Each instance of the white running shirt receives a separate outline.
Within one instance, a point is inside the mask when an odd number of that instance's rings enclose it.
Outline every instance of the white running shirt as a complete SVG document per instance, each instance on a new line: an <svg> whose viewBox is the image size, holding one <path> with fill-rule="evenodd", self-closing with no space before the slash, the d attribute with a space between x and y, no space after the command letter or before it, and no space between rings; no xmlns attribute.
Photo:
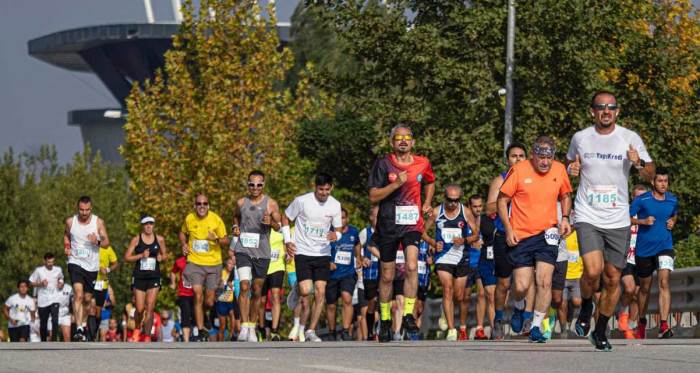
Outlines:
<svg viewBox="0 0 700 373"><path fill-rule="evenodd" d="M317 200L313 192L309 193L296 197L290 205L286 208L285 213L290 221L295 221L295 234L293 240L297 249L296 254L310 256L331 256L331 251L330 243L326 237L333 227L342 227L341 214L341 204L333 197L329 196L326 202L322 203Z"/></svg>
<svg viewBox="0 0 700 373"><path fill-rule="evenodd" d="M627 156L630 144L638 151L640 158L646 162L653 162L640 136L633 131L616 124L614 130L610 134L602 135L597 132L593 126L579 131L573 136L567 155L569 161L575 161L577 154L581 161L580 180L575 201L576 221L588 223L602 229L615 229L630 226L628 184L629 173L632 165Z"/></svg>
<svg viewBox="0 0 700 373"><path fill-rule="evenodd" d="M34 299L30 296L26 295L23 297L18 294L20 293L16 293L8 298L5 303L9 310L8 328L11 328L29 325L31 321L31 313L37 310ZM18 322L14 326L10 324L10 320L15 320Z"/></svg>
<svg viewBox="0 0 700 373"><path fill-rule="evenodd" d="M91 233L99 236L97 226L98 217L92 213L89 223L84 225L80 223L76 214L73 218L70 231L71 241L71 254L68 259L68 263L77 265L89 272L97 272L99 269L99 247L91 243L87 237Z"/></svg>
<svg viewBox="0 0 700 373"><path fill-rule="evenodd" d="M61 268L57 266L53 266L51 270L48 270L45 265L36 268L29 278L30 283L42 282L44 280L48 281L47 287L37 287L37 297L38 307L42 308L47 307L54 303L58 303L58 280L63 278L63 274Z"/></svg>

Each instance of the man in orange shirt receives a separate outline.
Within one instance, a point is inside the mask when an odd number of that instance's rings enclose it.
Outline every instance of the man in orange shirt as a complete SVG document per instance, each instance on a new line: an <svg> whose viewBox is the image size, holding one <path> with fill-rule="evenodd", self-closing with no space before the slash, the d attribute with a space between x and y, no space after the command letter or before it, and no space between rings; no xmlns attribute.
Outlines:
<svg viewBox="0 0 700 373"><path fill-rule="evenodd" d="M520 162L512 166L501 187L497 201L498 212L505 228L507 245L511 247L508 258L514 268L514 285L512 292L516 304L521 303L525 297L535 270L536 297L533 322L529 339L533 342L543 343L547 342L542 333L542 323L551 301L551 285L553 272L557 257L559 236L568 236L571 232L569 217L571 206L571 187L565 167L562 163L554 160L555 150L554 140L546 136L540 136L535 141L530 162ZM557 200L561 200L562 220L557 229ZM523 312L522 308L515 308L514 313ZM507 213L510 202L511 212Z"/></svg>

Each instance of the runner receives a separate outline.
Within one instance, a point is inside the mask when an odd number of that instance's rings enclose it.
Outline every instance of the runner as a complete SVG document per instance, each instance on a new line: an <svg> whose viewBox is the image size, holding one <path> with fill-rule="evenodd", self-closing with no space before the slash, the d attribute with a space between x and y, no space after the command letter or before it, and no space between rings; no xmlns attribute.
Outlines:
<svg viewBox="0 0 700 373"><path fill-rule="evenodd" d="M183 339L184 342L190 342L191 329L194 322L194 294L191 283L184 281L183 273L186 267L187 261L186 256L182 255L175 260L170 275L170 288L177 291L177 304L180 310L180 325L182 329Z"/></svg>
<svg viewBox="0 0 700 373"><path fill-rule="evenodd" d="M484 205L482 197L476 194L469 197L469 208L475 218L476 225L479 231L479 241L477 241L480 250L478 263L476 268L478 275L477 285L479 290L479 294L484 294L478 297L476 317L477 325L474 337L477 340L484 340L488 339L484 331L484 319L486 315L486 309L488 306L488 314L489 324L492 331L495 312L494 301L494 295L496 283L496 278L494 273L493 254L493 241L495 233L495 227L492 220L482 214Z"/></svg>
<svg viewBox="0 0 700 373"><path fill-rule="evenodd" d="M215 308L218 319L220 333L217 333L216 340L220 342L224 341L227 328L229 332L229 337L233 335L234 331L234 315L235 301L233 284L229 283L230 274L235 270L235 259L230 257L225 261L225 266L222 270L221 279L219 286L216 293L216 297Z"/></svg>
<svg viewBox="0 0 700 373"><path fill-rule="evenodd" d="M381 268L380 293L380 342L387 342L391 340L391 315L390 306L392 283L394 279L396 254L400 244L404 245L406 252L406 280L404 284L405 303L403 324L409 333L417 333L417 327L413 314L417 290L418 275L417 270L418 246L424 229L423 214L431 214L435 178L428 159L411 153L415 143L411 129L407 125L399 124L393 128L390 135L393 152L376 161L371 170L368 183L370 203L379 203L379 209L375 241L380 251ZM425 201L421 204L421 189L424 189Z"/></svg>
<svg viewBox="0 0 700 373"><path fill-rule="evenodd" d="M393 298L390 306L390 310L392 317L392 329L392 341L400 341L404 340L404 334L405 330L403 327L403 312L405 301L404 290L406 267L405 251L402 245L399 245L398 251L396 253L396 258L395 275L392 284L392 288Z"/></svg>
<svg viewBox="0 0 700 373"><path fill-rule="evenodd" d="M280 229L280 215L278 205L276 201L263 193L265 176L263 172L255 170L248 174L248 196L238 199L233 219L233 235L239 238L233 248L236 258L237 271L240 281L241 290L238 302L241 310L243 326L238 341L257 342L256 326L262 293L262 289L266 279L271 256L270 237L271 228L276 230Z"/></svg>
<svg viewBox="0 0 700 373"><path fill-rule="evenodd" d="M53 253L46 253L44 256L44 265L36 268L31 275L29 279L31 286L37 289L37 298L38 312L40 323L40 338L42 342L47 341L48 334L48 322L50 316L52 329L53 333L51 340L57 340L59 315L59 301L58 297L59 287L59 282L63 282L63 273L60 267L54 265L55 258Z"/></svg>
<svg viewBox="0 0 700 373"><path fill-rule="evenodd" d="M110 287L108 278L109 274L117 269L119 265L117 255L111 246L104 248L100 248L99 253L99 269L94 288L95 288L93 299L94 303L91 314L88 318L88 328L92 341L97 341L98 337L97 332L100 327L92 327L102 324L102 311L107 299L115 300L109 293ZM108 317L105 321L109 319Z"/></svg>
<svg viewBox="0 0 700 373"><path fill-rule="evenodd" d="M670 272L674 271L674 259L673 240L671 232L676 223L678 210L678 202L676 196L668 191L669 173L666 169L659 167L653 179L652 190L641 195L633 200L630 210L631 223L639 226L636 244L635 261L635 269L640 282L639 301L639 315L646 315L654 271L658 273L660 323L658 337L662 339L672 338L673 333L668 324L671 302L671 293L669 285ZM638 328L645 329L647 322L645 317L640 317Z"/></svg>
<svg viewBox="0 0 700 373"><path fill-rule="evenodd" d="M455 301L459 305L464 298L470 259L465 245L470 245L478 240L478 231L471 212L460 202L462 195L461 187L455 184L450 184L445 189L445 202L434 209L433 213L429 216L425 223L425 230L422 237L429 245L435 248L434 258L435 262L435 270L443 287L443 308L447 320L448 328L447 340L455 342L458 338L454 317L454 307ZM435 239L430 237L426 232L435 225ZM466 317L461 311L462 325L466 322ZM463 333L466 337L466 329Z"/></svg>
<svg viewBox="0 0 700 373"><path fill-rule="evenodd" d="M535 283L537 287L534 316L529 337L530 341L541 343L546 341L542 334L542 323L551 302L551 283L558 250L559 236L568 236L571 232L571 227L568 221L571 209L570 186L564 165L553 159L556 153L554 141L546 136L539 136L533 145L533 154L530 161L518 163L512 167L500 189L498 200L498 212L505 229L507 245L513 247L509 254L509 259L514 268L514 282L513 297L516 302L524 300L535 270ZM557 200L561 200L562 220L557 230ZM509 214L509 203L513 207Z"/></svg>
<svg viewBox="0 0 700 373"><path fill-rule="evenodd" d="M57 300L59 304L59 308L58 323L62 334L63 342L71 342L71 334L72 316L70 310L73 294L73 290L70 284L65 283L63 279L59 279L58 286ZM58 333L57 331L51 333Z"/></svg>
<svg viewBox="0 0 700 373"><path fill-rule="evenodd" d="M494 272L497 278L497 282L494 294L494 304L495 310L494 323L494 327L492 331L492 339L499 340L504 339L504 332L502 323L504 318L504 311L506 303L506 297L510 289L511 279L513 268L508 259L508 248L505 238L505 230L503 224L497 214L497 200L500 188L505 178L507 172L503 172L494 178L490 185L486 208L486 213L493 221L496 228L493 245ZM510 144L505 151L508 169L519 162L527 159L527 152L526 148L523 144L515 142ZM517 332L521 331L522 325L520 328L516 328Z"/></svg>
<svg viewBox="0 0 700 373"><path fill-rule="evenodd" d="M371 206L369 217L370 225L362 229L359 234L360 242L363 248L362 253L363 278L364 294L367 305L361 309L363 319L366 320L368 332L368 340L372 340L376 337L375 330L375 321L378 321L377 303L379 270L379 251L376 246L372 241L373 234L376 228L376 223L378 210L378 206Z"/></svg>
<svg viewBox="0 0 700 373"><path fill-rule="evenodd" d="M639 285L639 278L635 272L635 253L637 236L639 225L631 225L630 247L627 252L627 263L625 269L623 269L621 279L623 291L620 301L620 310L618 314L619 326L619 330L623 332L626 339L634 339L638 337L642 340L645 336L644 329L640 328L636 330L642 334L635 333L634 329L638 327L639 313L638 301ZM646 186L638 184L633 187L632 192L632 199L633 199L649 191Z"/></svg>
<svg viewBox="0 0 700 373"><path fill-rule="evenodd" d="M262 294L266 295L270 293L271 312L270 341L281 341L281 337L279 333L279 326L281 314L283 285L284 281L286 256L284 248L283 234L271 230L270 239L271 257L266 279L263 287Z"/></svg>
<svg viewBox="0 0 700 373"><path fill-rule="evenodd" d="M566 277L568 272L569 252L566 239L560 239L558 245L558 251L552 279L551 292L551 306L548 310L548 318L545 318L542 331L546 339L551 339L552 334L555 326L558 309L562 307L564 290L566 286ZM562 221L561 212L561 205L557 203L558 222ZM572 219L571 214L569 219Z"/></svg>
<svg viewBox="0 0 700 373"><path fill-rule="evenodd" d="M421 241L419 248L418 261L418 289L416 305L414 309L414 316L418 329L421 329L422 316L425 308L425 303L427 299L427 294L430 289L430 273L431 275L430 267L433 263L433 259L430 253L430 247L427 242ZM421 339L416 334L415 336L411 336L413 340Z"/></svg>
<svg viewBox="0 0 700 373"><path fill-rule="evenodd" d="M103 220L92 213L92 199L88 196L81 196L77 203L78 213L66 220L64 235L64 251L68 259L68 270L72 283L74 293L73 304L73 310L77 327L72 340L83 341L87 340L86 327L86 322L94 291L94 287L99 270L99 248L105 248L111 246Z"/></svg>
<svg viewBox="0 0 700 373"><path fill-rule="evenodd" d="M333 180L331 176L325 173L319 173L315 179L315 191L296 197L287 208L282 216L282 229L287 253L290 257L294 257L298 279L302 308L301 320L303 325L307 325L306 321L311 317L309 328L304 332L305 340L315 342L321 342L315 331L322 311L325 298L326 285L329 278L331 247L330 243L341 239L343 235L341 231L341 207L339 202L330 195L333 189ZM292 220L296 223L293 241L289 224ZM311 300L312 286L315 300L312 314L311 312ZM299 333L304 329L300 326Z"/></svg>
<svg viewBox="0 0 700 373"><path fill-rule="evenodd" d="M331 243L330 279L326 287L326 313L330 338L334 341L338 340L336 330L336 303L340 297L342 301L342 324L341 341L351 341L350 326L352 322L353 310L352 300L357 280L355 271L358 263L360 263L361 247L358 231L356 227L348 225L348 212L343 208L341 212L342 226L341 230L342 236L340 240Z"/></svg>
<svg viewBox="0 0 700 373"><path fill-rule="evenodd" d="M590 112L596 124L580 131L573 136L567 155L568 172L573 177L581 176L576 198L577 228L579 247L585 270L581 281L582 305L576 325L576 331L579 336L587 336L590 329L590 320L593 313L593 296L603 276L603 292L597 308L600 315L596 321L595 332L588 338L598 351L611 351L612 347L608 341L606 331L609 319L613 314L620 295L619 279L626 264L626 253L629 248L630 230L628 187L629 170L633 167L647 180L651 180L655 168L642 140L637 133L616 124L620 110L614 94L606 91L598 91L592 98Z"/></svg>
<svg viewBox="0 0 700 373"><path fill-rule="evenodd" d="M151 331L154 324L154 311L161 284L161 278L160 263L166 260L168 256L166 245L163 237L154 233L155 219L151 216L146 215L141 218L142 231L138 236L133 237L124 255L124 260L129 263L134 263L132 282L132 289L134 293L136 310L135 325L131 341L140 342L141 332L145 333L144 342L151 342Z"/></svg>
<svg viewBox="0 0 700 373"><path fill-rule="evenodd" d="M183 255L187 256L187 264L183 273L186 283L191 284L195 296L194 313L198 334L194 336L197 340L208 341L208 332L204 326L205 313L214 306L215 298L215 292L219 284L222 267L222 247L226 247L229 243L224 222L216 213L209 211L209 200L204 194L200 193L195 196L195 212L187 215L179 233L179 240L181 244Z"/></svg>
<svg viewBox="0 0 700 373"><path fill-rule="evenodd" d="M18 292L9 297L6 301L3 308L3 313L8 322L8 332L11 342L28 342L30 335L30 324L34 322L36 318L36 304L34 299L28 295L29 286L29 282L25 280L20 280L17 285Z"/></svg>

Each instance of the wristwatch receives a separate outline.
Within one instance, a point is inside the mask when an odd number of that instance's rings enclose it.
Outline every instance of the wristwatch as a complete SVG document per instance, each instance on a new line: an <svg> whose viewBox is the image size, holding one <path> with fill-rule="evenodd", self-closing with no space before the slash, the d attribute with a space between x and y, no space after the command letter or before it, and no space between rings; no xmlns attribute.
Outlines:
<svg viewBox="0 0 700 373"><path fill-rule="evenodd" d="M640 159L639 164L634 166L636 167L635 168L639 170L643 169L645 167L646 163L643 159Z"/></svg>

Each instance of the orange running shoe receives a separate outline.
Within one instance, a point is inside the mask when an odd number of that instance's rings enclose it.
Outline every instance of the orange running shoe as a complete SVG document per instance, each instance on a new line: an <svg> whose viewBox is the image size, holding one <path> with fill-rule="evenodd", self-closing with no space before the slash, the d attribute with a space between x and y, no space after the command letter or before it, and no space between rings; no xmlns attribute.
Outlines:
<svg viewBox="0 0 700 373"><path fill-rule="evenodd" d="M620 312L618 316L619 327L617 328L621 331L625 331L629 330L629 326L628 322L629 318L629 314L626 312Z"/></svg>

